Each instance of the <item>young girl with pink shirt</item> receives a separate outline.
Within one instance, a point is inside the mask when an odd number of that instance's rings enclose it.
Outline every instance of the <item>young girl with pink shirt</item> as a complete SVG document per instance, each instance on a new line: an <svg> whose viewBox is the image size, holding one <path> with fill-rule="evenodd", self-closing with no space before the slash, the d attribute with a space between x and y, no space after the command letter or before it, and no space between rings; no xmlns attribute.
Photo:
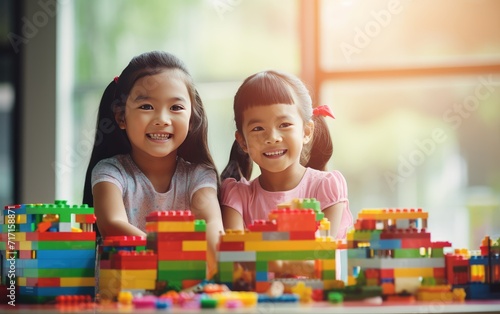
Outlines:
<svg viewBox="0 0 500 314"><path fill-rule="evenodd" d="M229 162L222 174L221 201L224 229L243 229L257 219L268 219L268 213L279 204L297 198L315 198L321 203L321 209L331 224L330 236L337 238L345 238L347 230L352 224L352 216L349 209L346 182L340 171L324 171L333 151L331 138L324 117L328 116L333 117L327 106L313 108L311 98L306 87L298 78L282 72L274 71L263 71L248 77L239 88L234 99L234 110L236 127L235 138ZM261 174L256 178L249 181L252 169L252 160L259 166Z"/></svg>

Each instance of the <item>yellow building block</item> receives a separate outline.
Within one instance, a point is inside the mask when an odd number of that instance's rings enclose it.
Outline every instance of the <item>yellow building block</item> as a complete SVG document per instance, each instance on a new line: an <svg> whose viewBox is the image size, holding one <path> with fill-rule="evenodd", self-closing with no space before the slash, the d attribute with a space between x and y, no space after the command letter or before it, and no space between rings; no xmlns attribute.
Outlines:
<svg viewBox="0 0 500 314"><path fill-rule="evenodd" d="M218 306L223 308L228 301L232 301L237 300L241 301L244 307L253 307L257 305L258 299L258 293L254 292L240 291L228 291L230 292L214 293L210 294L210 297L217 301Z"/></svg>
<svg viewBox="0 0 500 314"><path fill-rule="evenodd" d="M379 208L375 208L371 209L362 209L360 213L358 213L358 219L379 219L378 217L383 213L383 209L382 208L378 209Z"/></svg>
<svg viewBox="0 0 500 314"><path fill-rule="evenodd" d="M10 234L11 236L9 240L7 233L5 236L5 242L9 241L8 240L16 242L26 241L26 232L16 232L12 233L12 231Z"/></svg>
<svg viewBox="0 0 500 314"><path fill-rule="evenodd" d="M353 285L357 284L355 283L357 282L355 277L353 276L348 276L347 284L348 286Z"/></svg>
<svg viewBox="0 0 500 314"><path fill-rule="evenodd" d="M26 286L27 282L27 278L25 277L18 277L17 280L17 285L20 286Z"/></svg>
<svg viewBox="0 0 500 314"><path fill-rule="evenodd" d="M339 280L323 280L324 290L336 289L340 289L344 288L345 284L343 281Z"/></svg>
<svg viewBox="0 0 500 314"><path fill-rule="evenodd" d="M157 274L157 269L151 270L124 270L108 269L106 270L101 270L99 275L100 279L100 284L103 280L113 280L132 281L142 279L151 279L156 280Z"/></svg>
<svg viewBox="0 0 500 314"><path fill-rule="evenodd" d="M416 297L418 301L435 302L449 302L453 301L453 293L451 292L432 292L424 291L422 292L417 292L417 293Z"/></svg>
<svg viewBox="0 0 500 314"><path fill-rule="evenodd" d="M325 230L329 231L330 229L330 222L327 218L323 218L320 223L319 228L319 230Z"/></svg>
<svg viewBox="0 0 500 314"><path fill-rule="evenodd" d="M394 278L403 277L434 277L434 268L395 268L394 271Z"/></svg>
<svg viewBox="0 0 500 314"><path fill-rule="evenodd" d="M335 242L326 242L316 241L314 245L309 248L309 250L322 251L331 251L336 249L336 245Z"/></svg>
<svg viewBox="0 0 500 314"><path fill-rule="evenodd" d="M22 250L32 250L32 241L23 241L19 242L19 249Z"/></svg>
<svg viewBox="0 0 500 314"><path fill-rule="evenodd" d="M353 239L351 240L357 241L370 242L372 235L373 232L370 230L356 230L353 234Z"/></svg>
<svg viewBox="0 0 500 314"><path fill-rule="evenodd" d="M444 302L459 301L460 299L455 296L455 290L452 290L450 285L438 285L436 286L422 286L419 288L416 296L418 301L437 302Z"/></svg>
<svg viewBox="0 0 500 314"><path fill-rule="evenodd" d="M205 241L196 241L192 240L194 241L183 241L182 244L182 250L185 251L206 251L207 249L207 242Z"/></svg>
<svg viewBox="0 0 500 314"><path fill-rule="evenodd" d="M355 231L356 230L352 229L348 231L346 236L346 240L349 241L353 241L354 239L354 235Z"/></svg>
<svg viewBox="0 0 500 314"><path fill-rule="evenodd" d="M233 230L227 229L229 230L225 230L225 234L221 236L221 241L224 242L236 242L255 241L262 241L262 232L254 232L248 233L238 230Z"/></svg>
<svg viewBox="0 0 500 314"><path fill-rule="evenodd" d="M95 277L65 277L60 278L60 286L63 287L82 287L95 286L96 282Z"/></svg>
<svg viewBox="0 0 500 314"><path fill-rule="evenodd" d="M15 224L25 224L27 222L27 218L26 214L16 214L15 217ZM5 215L4 218L4 224L9 224L9 219L8 215Z"/></svg>
<svg viewBox="0 0 500 314"><path fill-rule="evenodd" d="M382 220L395 219L428 219L428 212L417 212L419 211L410 212L410 210L406 211L406 212L401 210L398 212L394 209L391 213L386 209L382 209L376 208L378 209L363 209L358 215L358 219Z"/></svg>
<svg viewBox="0 0 500 314"><path fill-rule="evenodd" d="M108 269L100 271L99 282L99 293L102 300L112 300L118 296L119 292L125 289L144 289L151 290L155 289L156 283L156 270L119 270Z"/></svg>
<svg viewBox="0 0 500 314"><path fill-rule="evenodd" d="M322 264L322 269L325 270L335 270L336 268L336 261L334 260L321 260Z"/></svg>
<svg viewBox="0 0 500 314"><path fill-rule="evenodd" d="M318 243L314 240L297 240L293 241L287 240L282 241L246 241L244 247L245 251L254 251L258 252L271 251L305 251L319 249Z"/></svg>
<svg viewBox="0 0 500 314"><path fill-rule="evenodd" d="M160 221L158 222L147 222L146 224L146 228L148 231L148 226L156 226L157 231L160 232L194 232L195 230L195 226L194 221Z"/></svg>
<svg viewBox="0 0 500 314"><path fill-rule="evenodd" d="M16 223L19 224L23 224L27 223L27 215L25 214L20 214L16 216Z"/></svg>
<svg viewBox="0 0 500 314"><path fill-rule="evenodd" d="M145 280L139 279L135 280L133 280L123 281L122 284L121 289L146 289L151 290L155 289L156 284L156 280L149 279L149 280L143 279Z"/></svg>

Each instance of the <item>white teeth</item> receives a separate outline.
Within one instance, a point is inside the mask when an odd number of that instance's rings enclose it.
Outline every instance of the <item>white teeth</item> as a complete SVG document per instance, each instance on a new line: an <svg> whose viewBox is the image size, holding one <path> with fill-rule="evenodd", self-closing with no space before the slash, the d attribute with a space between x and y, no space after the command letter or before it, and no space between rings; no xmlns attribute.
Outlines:
<svg viewBox="0 0 500 314"><path fill-rule="evenodd" d="M148 134L148 135L151 139L158 140L165 140L170 138L171 136L171 134L168 134L163 133L159 134Z"/></svg>
<svg viewBox="0 0 500 314"><path fill-rule="evenodd" d="M285 151L283 150L278 151L265 153L264 154L264 155L269 156L274 156L283 155Z"/></svg>

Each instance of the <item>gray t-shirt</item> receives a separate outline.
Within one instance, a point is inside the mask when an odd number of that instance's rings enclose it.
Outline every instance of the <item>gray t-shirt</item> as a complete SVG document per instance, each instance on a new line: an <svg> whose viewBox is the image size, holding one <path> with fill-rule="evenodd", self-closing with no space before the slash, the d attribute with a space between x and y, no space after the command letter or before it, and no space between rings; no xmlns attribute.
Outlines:
<svg viewBox="0 0 500 314"><path fill-rule="evenodd" d="M198 190L205 187L209 187L217 189L217 183L216 172L204 165L196 165L185 161L181 158L177 158L177 168L172 178L169 190L165 193L157 193L151 182L136 165L129 154L104 159L97 163L92 172L92 187L99 182L109 182L114 184L118 187L122 194L127 215L130 223L142 230L145 231L146 216L150 213L155 211L178 210L185 210L190 209L190 205L193 194Z"/></svg>

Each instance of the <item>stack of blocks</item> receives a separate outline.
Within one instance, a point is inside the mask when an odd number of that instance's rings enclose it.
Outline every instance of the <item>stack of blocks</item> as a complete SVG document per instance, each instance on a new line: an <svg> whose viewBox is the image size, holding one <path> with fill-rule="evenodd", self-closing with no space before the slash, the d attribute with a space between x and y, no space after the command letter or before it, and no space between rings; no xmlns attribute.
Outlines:
<svg viewBox="0 0 500 314"><path fill-rule="evenodd" d="M437 283L441 284L446 282L445 261L443 251L445 247L451 247L451 242L431 242L430 235L425 229L427 224L428 213L424 212L420 209L364 209L359 214L354 230L348 234L348 264L349 270L348 285L356 283L355 272L363 271L367 286L381 286L383 295L388 296L405 292L415 294L420 286L420 278L434 278Z"/></svg>
<svg viewBox="0 0 500 314"><path fill-rule="evenodd" d="M191 211L187 210L176 210L172 211L159 211L149 214L146 219L147 243L147 248L157 252L158 262L158 275L157 279L160 287L176 290L184 289L195 285L201 282L206 278L207 266L206 257L207 259L206 225L204 220L196 220Z"/></svg>
<svg viewBox="0 0 500 314"><path fill-rule="evenodd" d="M495 241L491 240L488 236L482 240L480 251L471 251L464 249L456 249L454 253L446 254L446 275L449 284L456 288L461 288L465 290L468 299L500 299L500 238Z"/></svg>
<svg viewBox="0 0 500 314"><path fill-rule="evenodd" d="M297 282L302 281L309 287L322 290L331 288L336 285L335 258L336 249L345 248L345 243L335 242L328 236L317 236L318 225L322 233L330 226L319 208L319 202L313 199L295 200L289 204L280 205L278 209L272 210L269 215L269 220L256 220L246 231L234 230L226 230L226 234L220 237L218 258L219 266L219 280L233 290L247 290L262 293L266 292L274 280L281 281L288 286L294 286ZM278 261L310 261L314 263L314 278L299 278L290 270L288 278L278 278L275 273L271 271L270 265Z"/></svg>
<svg viewBox="0 0 500 314"><path fill-rule="evenodd" d="M2 262L2 283L9 286L15 278L20 302L29 303L41 303L54 300L57 295L89 295L93 298L95 294L95 246L96 236L91 227L95 221L94 210L86 205L77 205L69 206L66 201L55 201L55 204L29 204L6 206L3 212L2 239L0 245L4 258ZM73 229L72 224L79 227Z"/></svg>
<svg viewBox="0 0 500 314"><path fill-rule="evenodd" d="M99 266L100 270L99 279L99 295L101 300L115 300L121 290L125 290L140 291L153 290L156 288L157 268L157 255L151 250L146 250L146 238L133 236L114 236L105 238L102 245L99 250Z"/></svg>

